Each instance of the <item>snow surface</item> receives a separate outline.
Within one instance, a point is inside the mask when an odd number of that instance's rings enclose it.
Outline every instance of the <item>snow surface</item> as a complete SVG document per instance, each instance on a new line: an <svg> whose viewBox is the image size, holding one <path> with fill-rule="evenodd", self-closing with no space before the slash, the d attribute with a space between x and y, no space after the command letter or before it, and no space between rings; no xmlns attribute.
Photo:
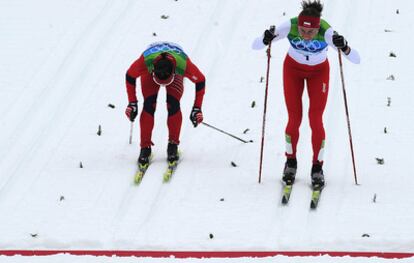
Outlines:
<svg viewBox="0 0 414 263"><path fill-rule="evenodd" d="M324 118L327 136L325 167L327 185L317 211L309 211L311 151L309 123L305 111L298 148L298 176L289 206L280 206L281 185L280 179L284 161L284 130L287 118L282 89L282 63L288 47L286 40L272 46L272 55L262 184L257 184L265 82L260 82L266 71L266 53L251 50L251 43L268 25L280 23L298 14L301 1L263 0L134 1L96 0L0 0L0 212L0 249L88 249L228 251L355 251L414 252L413 173L408 169L414 144L413 113L412 101L414 90L410 87L414 80L411 46L413 39L411 20L414 4L403 0L387 1L325 0L324 18L360 52L362 65L353 65L344 59L344 69L357 166L359 186L354 183L337 53L329 51L331 70L330 94ZM179 43L208 78L203 110L206 122L246 139L253 139L254 143L244 144L204 126L194 129L188 119L194 97L194 86L188 80L182 102L183 119L181 149L184 158L170 184L162 184L167 142L165 91L160 92L153 136L155 159L141 185L137 187L132 184L138 149L139 126L135 125L132 145L128 144L130 124L123 113L127 102L124 81L126 70L148 44L161 39ZM103 258L57 255L33 258L0 256L2 262L130 262L136 258ZM210 262L383 262L379 259L317 257L313 258L290 258L280 256L266 259L209 259ZM200 262L196 259L143 259L139 262ZM385 163L379 166L375 158L384 158ZM303 99L305 110L308 106L306 91ZM96 135L101 124L102 136ZM388 57L392 50L397 57ZM396 80L386 80L392 74ZM414 262L413 258L400 262Z"/></svg>

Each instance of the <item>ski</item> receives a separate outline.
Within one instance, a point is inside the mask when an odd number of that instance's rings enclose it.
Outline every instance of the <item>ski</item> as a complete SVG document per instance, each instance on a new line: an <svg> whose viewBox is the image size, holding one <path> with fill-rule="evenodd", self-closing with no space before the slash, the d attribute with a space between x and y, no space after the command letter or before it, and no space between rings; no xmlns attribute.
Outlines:
<svg viewBox="0 0 414 263"><path fill-rule="evenodd" d="M293 186L293 184L285 184L282 191L282 204L286 205L289 201Z"/></svg>
<svg viewBox="0 0 414 263"><path fill-rule="evenodd" d="M163 175L163 181L164 183L168 183L171 179L178 165L178 160L174 161L170 161L168 162L168 166L166 170Z"/></svg>
<svg viewBox="0 0 414 263"><path fill-rule="evenodd" d="M139 185L141 182L150 164L151 163L146 163L148 164L138 164L138 168L135 174L134 179L134 183L135 185Z"/></svg>
<svg viewBox="0 0 414 263"><path fill-rule="evenodd" d="M153 158L153 157L152 153L149 158L149 162L145 164L142 164L138 163L138 168L135 174L134 179L134 183L135 185L139 185L141 182L146 172L150 165Z"/></svg>
<svg viewBox="0 0 414 263"><path fill-rule="evenodd" d="M323 189L323 186L318 185L314 185L313 187L312 185L312 193L310 207L312 209L316 209L318 205L320 199L321 193Z"/></svg>
<svg viewBox="0 0 414 263"><path fill-rule="evenodd" d="M145 163L143 164L139 162L139 157L138 160L138 167L136 173L135 171L134 179L134 183L135 185L139 185L144 177L144 176L147 171L149 166L150 166L153 156L154 157L151 153L148 159L148 163Z"/></svg>
<svg viewBox="0 0 414 263"><path fill-rule="evenodd" d="M282 200L282 204L286 205L287 204L288 204L295 180L296 170L297 172L297 166L296 159L287 159L283 172L282 183L283 181Z"/></svg>

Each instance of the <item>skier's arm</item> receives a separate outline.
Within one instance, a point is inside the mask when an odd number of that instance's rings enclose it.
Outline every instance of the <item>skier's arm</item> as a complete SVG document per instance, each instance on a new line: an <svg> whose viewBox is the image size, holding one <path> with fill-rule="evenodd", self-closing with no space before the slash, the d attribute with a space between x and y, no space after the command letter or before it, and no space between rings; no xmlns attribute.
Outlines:
<svg viewBox="0 0 414 263"><path fill-rule="evenodd" d="M197 66L192 63L189 57L187 60L187 65L184 76L191 80L195 85L196 92L195 94L194 107L201 109L203 101L203 99L205 91L205 77L197 67Z"/></svg>
<svg viewBox="0 0 414 263"><path fill-rule="evenodd" d="M346 44L347 48L345 51L341 50L345 56L348 60L355 64L359 64L360 62L360 57L358 51L353 48L352 48ZM333 42L333 37L335 33L335 31L330 27L325 33L325 40L333 49L338 50L338 49Z"/></svg>
<svg viewBox="0 0 414 263"><path fill-rule="evenodd" d="M146 65L145 65L144 61L144 57L141 55L129 68L127 71L126 76L126 88L129 102L137 102L136 91L136 79L147 71Z"/></svg>
<svg viewBox="0 0 414 263"><path fill-rule="evenodd" d="M272 40L272 42L280 40L286 38L290 31L291 25L291 21L289 20L275 27L275 32L274 36L275 36ZM263 42L264 34L263 35L255 39L252 45L252 48L256 50L262 49L266 46Z"/></svg>
<svg viewBox="0 0 414 263"><path fill-rule="evenodd" d="M291 21L289 20L287 21L286 21L275 28L275 38L271 41L273 42L286 38L290 31L291 27Z"/></svg>

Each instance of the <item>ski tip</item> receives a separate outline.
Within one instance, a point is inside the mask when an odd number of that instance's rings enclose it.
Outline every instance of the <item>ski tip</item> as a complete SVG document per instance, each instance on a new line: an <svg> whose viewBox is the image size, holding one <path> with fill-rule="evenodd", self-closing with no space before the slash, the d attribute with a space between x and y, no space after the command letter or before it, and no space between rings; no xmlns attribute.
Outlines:
<svg viewBox="0 0 414 263"><path fill-rule="evenodd" d="M289 202L290 196L292 189L293 185L291 184L286 184L286 186L285 184L283 188L282 192L283 190L282 200L282 204L286 205Z"/></svg>
<svg viewBox="0 0 414 263"><path fill-rule="evenodd" d="M320 196L320 190L316 191L313 191L310 206L311 209L316 209L318 205Z"/></svg>
<svg viewBox="0 0 414 263"><path fill-rule="evenodd" d="M163 183L169 183L169 182L171 178L172 177L168 175L164 175L163 179Z"/></svg>
<svg viewBox="0 0 414 263"><path fill-rule="evenodd" d="M144 170L138 170L135 175L134 178L134 183L135 185L139 185L141 182L144 176L146 169Z"/></svg>
<svg viewBox="0 0 414 263"><path fill-rule="evenodd" d="M136 186L140 185L141 181L142 180L134 180L134 185Z"/></svg>
<svg viewBox="0 0 414 263"><path fill-rule="evenodd" d="M172 170L169 170L165 172L163 176L163 183L168 183L170 180L172 176Z"/></svg>
<svg viewBox="0 0 414 263"><path fill-rule="evenodd" d="M135 185L139 185L140 184L142 180L142 176L139 176L139 175L134 178L134 183Z"/></svg>

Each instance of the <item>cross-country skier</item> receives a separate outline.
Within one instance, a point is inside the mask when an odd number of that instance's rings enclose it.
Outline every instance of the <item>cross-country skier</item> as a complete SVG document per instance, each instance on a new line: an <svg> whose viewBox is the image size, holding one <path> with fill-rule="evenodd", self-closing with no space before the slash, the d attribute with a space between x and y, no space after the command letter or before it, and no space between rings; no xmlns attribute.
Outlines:
<svg viewBox="0 0 414 263"><path fill-rule="evenodd" d="M305 0L301 2L302 10L299 15L276 27L276 30L269 29L264 32L263 38L255 42L253 47L259 49L272 42L287 38L291 45L284 61L283 72L284 94L288 115L288 121L285 132L286 146L286 160L282 180L288 185L294 183L297 167L296 150L299 134L299 129L302 118L302 95L306 81L309 100L309 120L312 133L313 162L311 170L312 186L324 187L325 181L322 167L325 142L325 133L322 116L326 105L329 89L329 63L327 57L328 45L336 50L340 50L352 63L359 64L360 60L358 52L349 46L344 37L336 33L328 23L321 18L323 6L319 0Z"/></svg>
<svg viewBox="0 0 414 263"><path fill-rule="evenodd" d="M205 78L201 71L197 68L179 45L168 42L158 42L150 45L135 62L131 65L126 74L126 86L129 103L125 112L129 120L133 122L137 116L138 110L138 103L136 93L136 79L141 76L141 87L144 100L143 105L143 109L140 116L140 144L141 150L138 160L138 164L145 167L149 164L149 160L151 153L151 146L154 145L151 139L154 125L154 115L156 108L157 96L160 86L165 86L167 95L166 99L168 114L167 124L169 133L167 152L169 162L177 161L179 157L177 148L180 141L180 132L182 121L182 115L180 107L180 100L183 94L183 78L187 76L195 85L195 98L193 107L190 115L190 119L195 128L203 119L203 115L201 110L205 88Z"/></svg>

